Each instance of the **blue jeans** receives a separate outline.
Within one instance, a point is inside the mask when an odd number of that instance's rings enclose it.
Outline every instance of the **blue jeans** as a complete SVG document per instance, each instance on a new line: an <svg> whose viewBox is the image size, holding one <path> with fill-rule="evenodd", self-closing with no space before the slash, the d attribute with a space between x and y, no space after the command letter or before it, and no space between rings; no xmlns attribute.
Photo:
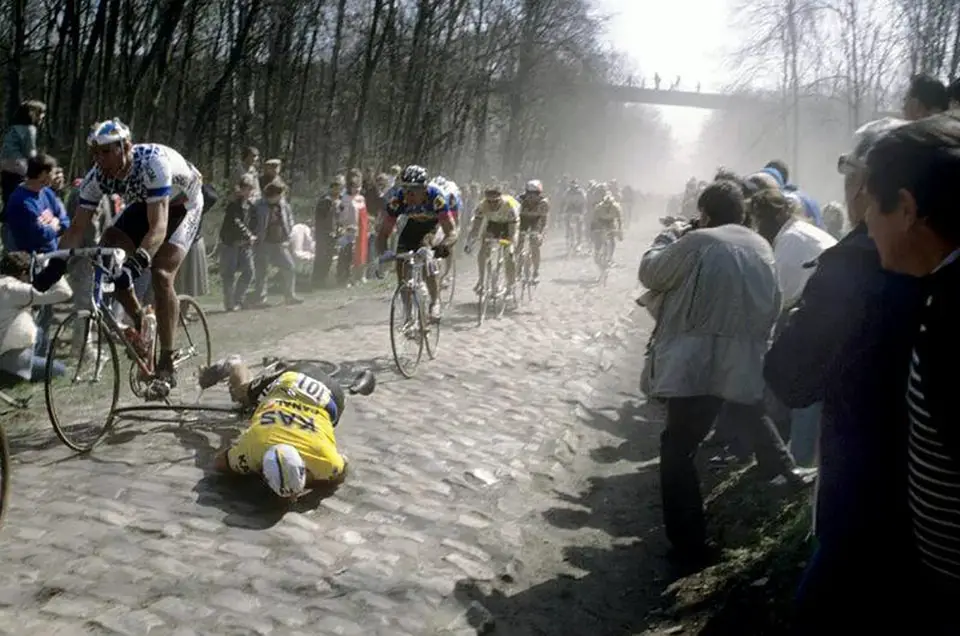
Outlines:
<svg viewBox="0 0 960 636"><path fill-rule="evenodd" d="M36 382L43 381L47 362L46 354L45 338L42 330L38 328L37 343L33 349L27 348L20 350L13 350L5 352L0 356L0 370L4 371L27 381ZM60 361L55 361L52 369L54 376L63 376L66 371L65 366Z"/></svg>
<svg viewBox="0 0 960 636"><path fill-rule="evenodd" d="M792 410L790 414L790 435L789 448L798 466L812 467L816 459L816 451L822 408L822 403L817 403L805 408Z"/></svg>

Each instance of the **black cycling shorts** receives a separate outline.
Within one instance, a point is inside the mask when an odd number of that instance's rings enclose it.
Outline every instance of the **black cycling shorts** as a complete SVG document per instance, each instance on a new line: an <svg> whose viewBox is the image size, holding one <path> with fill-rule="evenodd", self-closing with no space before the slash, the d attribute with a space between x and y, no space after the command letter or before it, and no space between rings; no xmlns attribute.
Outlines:
<svg viewBox="0 0 960 636"><path fill-rule="evenodd" d="M545 217L533 216L526 216L520 215L520 224L519 229L521 232L531 230L540 231L545 223Z"/></svg>
<svg viewBox="0 0 960 636"><path fill-rule="evenodd" d="M438 221L420 221L408 220L398 238L397 251L399 253L416 250L423 246L423 241L425 237L436 229L439 223Z"/></svg>
<svg viewBox="0 0 960 636"><path fill-rule="evenodd" d="M499 222L488 221L486 228L486 236L495 238L512 240L512 236L510 232L510 222Z"/></svg>
<svg viewBox="0 0 960 636"><path fill-rule="evenodd" d="M189 251L197 236L202 216L202 210L198 209L188 211L184 205L169 205L166 236L164 242L176 245L185 251ZM129 237L135 246L139 246L142 242L149 229L149 222L147 214L147 204L143 202L136 202L125 207L112 226Z"/></svg>

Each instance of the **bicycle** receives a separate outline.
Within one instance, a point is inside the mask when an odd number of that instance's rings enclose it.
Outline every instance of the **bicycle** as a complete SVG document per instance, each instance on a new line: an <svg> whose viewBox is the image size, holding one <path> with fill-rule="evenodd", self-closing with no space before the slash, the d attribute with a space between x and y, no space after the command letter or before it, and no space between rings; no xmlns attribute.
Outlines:
<svg viewBox="0 0 960 636"><path fill-rule="evenodd" d="M486 271L485 284L479 293L478 306L478 326L482 325L486 314L488 303L492 300L494 304L494 313L498 319L505 313L507 291L505 282L500 277L507 257L506 250L512 243L510 240L491 237L486 237L483 242L488 251L488 257L485 265ZM494 258L494 249L497 253Z"/></svg>
<svg viewBox="0 0 960 636"><path fill-rule="evenodd" d="M600 271L598 282L601 286L605 286L607 281L609 271L613 263L614 240L617 235L617 230L611 229L599 229L594 232L602 237L602 241L599 246L595 259Z"/></svg>
<svg viewBox="0 0 960 636"><path fill-rule="evenodd" d="M535 230L525 230L521 232L521 250L517 260L517 272L521 285L521 289L518 298L522 302L525 297L532 302L534 290L538 284L534 277L534 271L532 251L532 240L539 240L539 233Z"/></svg>
<svg viewBox="0 0 960 636"><path fill-rule="evenodd" d="M98 248L60 250L35 256L35 262L42 263L53 258L88 258L94 266L94 270L89 309L75 310L62 321L53 334L47 356L44 389L47 411L56 436L68 447L79 452L89 452L112 428L116 417L125 411L144 407L117 408L121 384L120 361L117 351L118 342L131 361L128 376L129 385L134 395L147 401L162 401L169 407L177 406L170 401L171 389L166 383L158 381L154 372L160 345L155 337L150 356L143 357L125 335L123 327L114 315L106 298L108 280L118 275L126 254L121 248ZM179 330L175 333L174 352L174 368L181 377L179 385L180 404L187 404L187 391L195 388L199 400L199 387L193 387L181 371L188 361L195 360L201 365L210 365L212 356L208 324L204 312L191 296L181 295L177 297L179 305ZM106 397L109 405L106 418L101 425L93 420L102 414L102 410L89 408L90 397ZM75 398L55 398L59 393L76 386L80 386L81 394ZM53 372L57 360L66 367L66 373L58 379ZM199 337L194 339L187 324L199 328ZM106 370L113 372L113 381L103 379ZM67 417L75 417L80 420L71 426ZM91 362L90 369L84 366L84 362ZM178 336L185 333L185 341Z"/></svg>
<svg viewBox="0 0 960 636"><path fill-rule="evenodd" d="M435 359L438 350L440 330L439 322L430 320L429 315L430 298L425 281L425 272L427 267L436 267L432 250L427 247L422 247L417 250L395 254L387 253L380 257L380 262L399 261L403 263L403 278L399 280L392 297L390 311L390 338L393 357L398 370L405 378L412 378L415 374L425 348L430 359ZM415 351L407 358L400 353L400 346L407 342L413 342Z"/></svg>

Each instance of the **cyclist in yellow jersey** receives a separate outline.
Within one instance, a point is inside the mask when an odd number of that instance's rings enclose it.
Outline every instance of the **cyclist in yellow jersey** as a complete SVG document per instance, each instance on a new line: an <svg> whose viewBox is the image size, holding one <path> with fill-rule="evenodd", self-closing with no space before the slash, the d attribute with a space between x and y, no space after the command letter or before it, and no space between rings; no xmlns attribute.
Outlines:
<svg viewBox="0 0 960 636"><path fill-rule="evenodd" d="M465 251L470 254L473 242L481 232L484 238L505 239L510 241L505 262L506 277L508 286L507 295L512 297L516 274L514 250L519 238L520 205L514 197L503 194L503 188L497 184L492 184L485 189L483 200L475 209ZM484 288L486 263L492 251L484 240L478 253L478 261L479 275L475 293L480 294Z"/></svg>
<svg viewBox="0 0 960 636"><path fill-rule="evenodd" d="M234 356L200 370L200 386L205 389L227 378L232 399L241 406L253 409L249 426L230 448L217 455L214 465L218 470L241 474L260 473L273 491L281 497L296 500L307 487L323 483L341 483L346 477L347 461L337 448L334 431L345 407L344 391L338 382L326 374L318 364L307 362L291 364L277 363L255 379L239 357ZM350 392L371 393L375 382L371 373L367 376L362 387L359 376Z"/></svg>
<svg viewBox="0 0 960 636"><path fill-rule="evenodd" d="M604 189L603 197L594 208L591 223L591 230L594 241L594 256L598 263L603 243L608 237L609 232L614 232L619 242L623 240L621 207L609 189ZM612 243L610 256L612 259L613 249Z"/></svg>

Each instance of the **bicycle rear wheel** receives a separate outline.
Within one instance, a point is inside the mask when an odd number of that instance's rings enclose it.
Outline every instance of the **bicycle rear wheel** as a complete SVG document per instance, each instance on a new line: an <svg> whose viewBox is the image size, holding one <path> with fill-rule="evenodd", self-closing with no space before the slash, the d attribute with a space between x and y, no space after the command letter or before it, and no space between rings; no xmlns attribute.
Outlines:
<svg viewBox="0 0 960 636"><path fill-rule="evenodd" d="M0 525L2 525L9 499L10 467L10 459L9 448L3 426L0 424Z"/></svg>
<svg viewBox="0 0 960 636"><path fill-rule="evenodd" d="M445 259L444 272L441 282L441 301L445 308L452 306L456 288L456 259L454 253L451 251L450 255ZM446 289L444 289L443 285L446 285Z"/></svg>
<svg viewBox="0 0 960 636"><path fill-rule="evenodd" d="M399 372L406 378L413 378L422 357L425 341L423 328L425 319L417 295L404 284L399 284L393 295L390 312L390 335L391 347L395 363ZM405 345L411 346L409 353L402 350ZM404 303L405 294L409 304L408 309Z"/></svg>
<svg viewBox="0 0 960 636"><path fill-rule="evenodd" d="M78 452L86 452L93 448L110 428L119 396L120 384L120 366L116 346L102 319L91 315L90 311L72 312L59 326L50 341L45 372L44 388L47 411L55 433L66 446Z"/></svg>

